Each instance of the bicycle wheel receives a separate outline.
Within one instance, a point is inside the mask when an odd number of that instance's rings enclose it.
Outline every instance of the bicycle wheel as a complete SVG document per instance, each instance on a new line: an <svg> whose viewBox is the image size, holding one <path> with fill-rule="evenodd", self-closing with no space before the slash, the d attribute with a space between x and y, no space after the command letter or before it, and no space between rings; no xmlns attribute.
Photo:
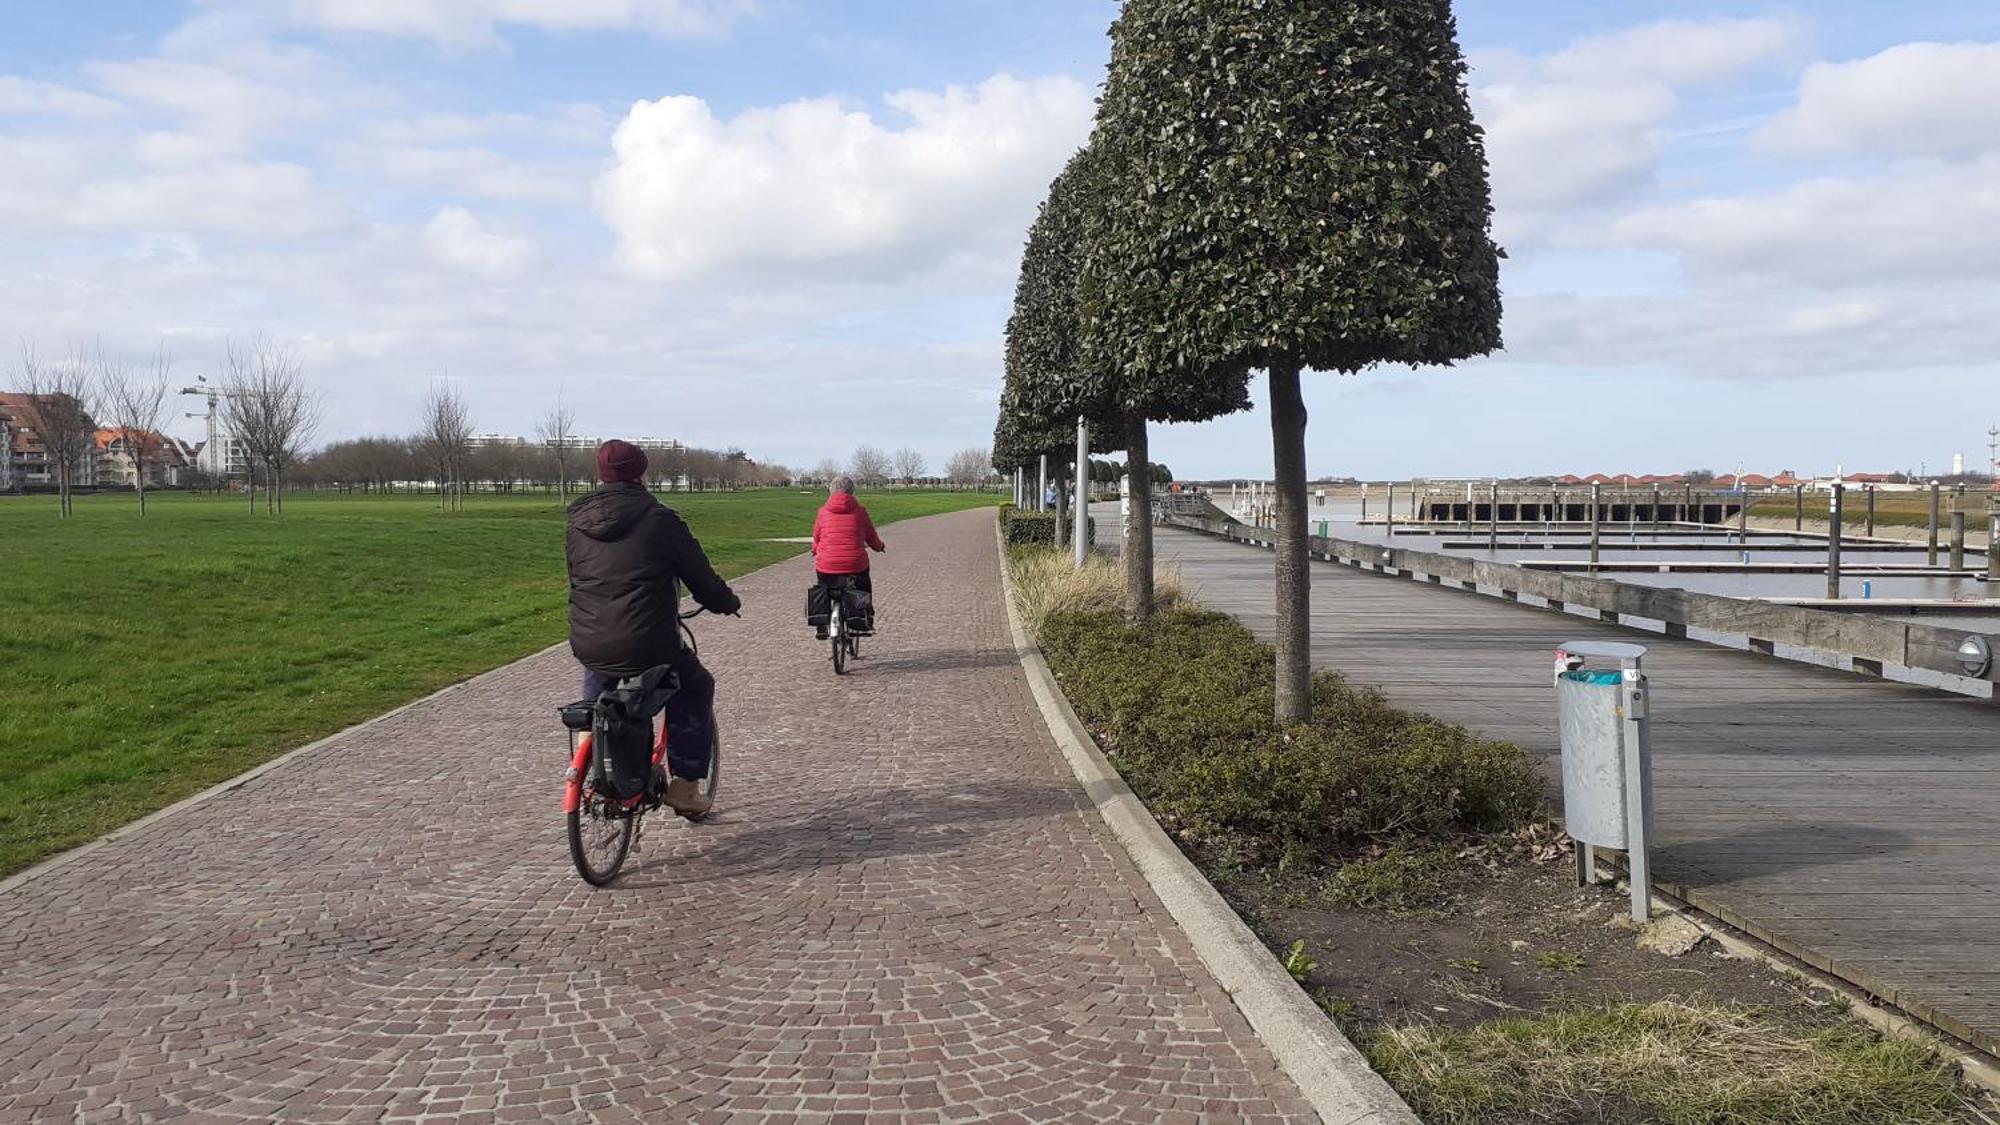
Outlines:
<svg viewBox="0 0 2000 1125"><path fill-rule="evenodd" d="M840 609L836 606L832 613L831 626L832 662L837 676L844 675L846 668L848 638L845 634L844 623Z"/></svg>
<svg viewBox="0 0 2000 1125"><path fill-rule="evenodd" d="M637 815L597 795L586 778L584 795L578 809L567 814L567 834L572 860L581 877L592 886L604 886L615 878L629 853L637 824Z"/></svg>
<svg viewBox="0 0 2000 1125"><path fill-rule="evenodd" d="M700 789L709 802L708 810L697 815L685 816L690 822L699 823L709 818L714 813L714 805L719 789L720 764L722 755L719 720L714 720L712 724L713 738L711 748L708 775L700 782Z"/></svg>

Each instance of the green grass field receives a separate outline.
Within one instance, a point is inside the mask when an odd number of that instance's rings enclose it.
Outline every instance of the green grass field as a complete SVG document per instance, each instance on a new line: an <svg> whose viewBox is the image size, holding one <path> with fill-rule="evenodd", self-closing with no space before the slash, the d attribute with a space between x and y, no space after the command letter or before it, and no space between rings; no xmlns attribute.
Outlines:
<svg viewBox="0 0 2000 1125"><path fill-rule="evenodd" d="M292 497L282 519L247 515L240 500L159 494L142 520L130 495L82 498L72 521L58 520L53 497L0 498L0 874L18 870L326 734L564 639L563 508L554 496L472 498L463 513L442 516L428 498ZM803 547L766 540L808 534L819 494L773 491L669 496L726 577L797 555ZM887 491L863 497L879 523L999 502L991 495Z"/></svg>

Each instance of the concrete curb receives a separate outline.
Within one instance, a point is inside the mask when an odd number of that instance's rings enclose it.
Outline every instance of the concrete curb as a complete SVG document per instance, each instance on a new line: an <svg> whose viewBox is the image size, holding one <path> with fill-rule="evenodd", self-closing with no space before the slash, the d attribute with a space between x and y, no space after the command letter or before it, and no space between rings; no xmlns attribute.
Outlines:
<svg viewBox="0 0 2000 1125"><path fill-rule="evenodd" d="M1068 703L1038 646L1027 636L1015 604L1014 590L996 525L1004 598L1015 649L1032 693L1049 730L1096 809L1194 947L1200 959L1327 1125L1423 1125L1418 1117L1319 1008L1315 1006L1223 898L1179 850L1101 752Z"/></svg>

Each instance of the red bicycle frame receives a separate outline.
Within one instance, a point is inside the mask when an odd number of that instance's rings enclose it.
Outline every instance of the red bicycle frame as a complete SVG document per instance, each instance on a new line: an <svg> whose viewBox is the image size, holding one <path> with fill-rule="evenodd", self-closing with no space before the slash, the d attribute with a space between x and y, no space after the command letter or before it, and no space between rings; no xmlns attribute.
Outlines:
<svg viewBox="0 0 2000 1125"><path fill-rule="evenodd" d="M563 810L566 814L576 812L580 806L584 779L589 769L593 735L585 732L580 738L570 766L566 772ZM658 767L664 760L667 748L667 724L663 713L661 717L659 734L651 761L653 766ZM625 804L635 805L644 797L634 798Z"/></svg>

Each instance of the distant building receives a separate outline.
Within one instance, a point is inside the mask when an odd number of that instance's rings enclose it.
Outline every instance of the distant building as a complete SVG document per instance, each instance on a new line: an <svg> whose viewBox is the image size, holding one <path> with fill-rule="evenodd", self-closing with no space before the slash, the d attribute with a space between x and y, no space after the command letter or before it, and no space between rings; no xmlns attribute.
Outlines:
<svg viewBox="0 0 2000 1125"><path fill-rule="evenodd" d="M0 430L5 430L6 484L0 486L14 490L55 486L57 482L44 441L38 432L37 400L49 396L33 396L23 393L0 393ZM97 458L94 446L86 442L71 473L71 485L78 487L94 487L97 483Z"/></svg>
<svg viewBox="0 0 2000 1125"><path fill-rule="evenodd" d="M187 448L177 440L157 432L131 431L116 427L99 429L96 433L97 480L101 487L135 487L137 478L137 452L142 452L146 463L146 486L150 488L182 486L191 461Z"/></svg>
<svg viewBox="0 0 2000 1125"><path fill-rule="evenodd" d="M4 418L0 418L0 493L10 492L14 490L13 475L13 427Z"/></svg>
<svg viewBox="0 0 2000 1125"><path fill-rule="evenodd" d="M244 479L250 475L252 460L246 445L238 439L226 433L219 433L213 442L205 443L199 448L198 467L204 473L215 478L227 478Z"/></svg>

